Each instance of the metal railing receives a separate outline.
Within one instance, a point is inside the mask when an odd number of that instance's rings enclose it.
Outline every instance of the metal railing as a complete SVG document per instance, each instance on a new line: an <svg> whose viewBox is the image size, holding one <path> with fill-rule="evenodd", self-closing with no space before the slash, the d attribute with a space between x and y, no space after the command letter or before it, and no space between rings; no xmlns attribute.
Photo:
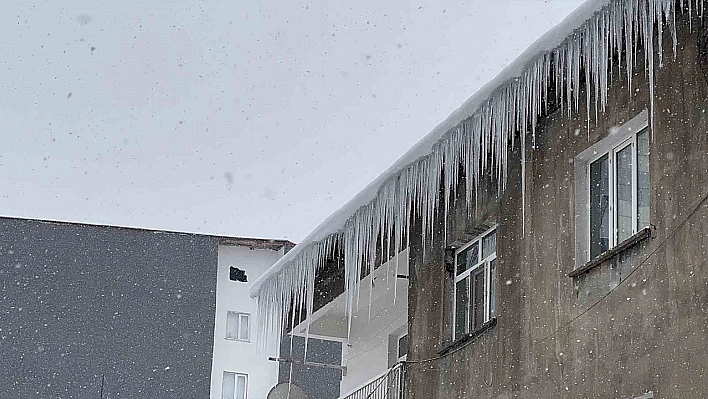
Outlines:
<svg viewBox="0 0 708 399"><path fill-rule="evenodd" d="M384 374L344 397L341 399L405 399L405 363L399 362L390 369Z"/></svg>

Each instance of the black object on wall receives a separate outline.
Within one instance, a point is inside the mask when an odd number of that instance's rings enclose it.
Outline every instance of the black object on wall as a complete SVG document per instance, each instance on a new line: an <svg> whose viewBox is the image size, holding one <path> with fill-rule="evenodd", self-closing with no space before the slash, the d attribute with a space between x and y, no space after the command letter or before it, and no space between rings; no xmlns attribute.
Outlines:
<svg viewBox="0 0 708 399"><path fill-rule="evenodd" d="M231 281L244 282L248 282L247 277L245 271L240 269L233 266L230 266L229 273L229 278Z"/></svg>

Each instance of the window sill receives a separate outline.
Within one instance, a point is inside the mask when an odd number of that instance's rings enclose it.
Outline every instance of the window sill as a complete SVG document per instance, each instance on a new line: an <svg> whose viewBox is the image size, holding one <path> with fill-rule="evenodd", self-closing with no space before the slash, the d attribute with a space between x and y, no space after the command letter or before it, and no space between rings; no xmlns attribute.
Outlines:
<svg viewBox="0 0 708 399"><path fill-rule="evenodd" d="M224 339L228 341L237 342L251 343L250 342L250 340L244 339L239 339L235 338L225 337Z"/></svg>
<svg viewBox="0 0 708 399"><path fill-rule="evenodd" d="M588 272L604 262L633 247L651 236L651 227L646 227L625 240L613 248L597 256L593 259L589 261L583 266L568 273L568 277L575 277Z"/></svg>
<svg viewBox="0 0 708 399"><path fill-rule="evenodd" d="M485 323L476 330L461 337L439 351L438 350L438 355L444 355L459 348L476 339L487 331L491 329L495 326L497 321L496 316Z"/></svg>

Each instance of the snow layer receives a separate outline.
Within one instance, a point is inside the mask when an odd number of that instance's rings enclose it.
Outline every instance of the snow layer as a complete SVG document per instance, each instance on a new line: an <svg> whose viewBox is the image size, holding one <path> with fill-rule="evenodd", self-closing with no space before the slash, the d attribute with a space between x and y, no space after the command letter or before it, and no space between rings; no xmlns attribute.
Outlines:
<svg viewBox="0 0 708 399"><path fill-rule="evenodd" d="M442 183L445 213L459 181L458 165L463 165L467 181L466 195L468 206L474 203L480 174L492 173L504 189L507 168L506 145L513 145L518 131L522 147L522 190L525 194L524 166L527 135L535 142L536 119L542 114L549 95L549 88L555 88L555 98L569 115L579 109L581 76L587 84L586 97L588 125L591 120L590 110L603 111L607 100L608 78L612 65L623 65L630 86L637 55L638 43L642 45L653 109L654 41L658 39L658 57L661 64L662 33L665 27L671 32L675 52L676 42L674 0L589 0L532 45L494 79L481 89L347 204L332 215L253 283L250 294L258 300L261 337L280 333L286 322L295 323L295 312L285 321L293 303L311 315L315 270L336 252L344 257L347 306L350 315L358 296L361 271L374 261L378 236L393 244L394 255L407 246L411 217L422 217L424 244L440 201L440 188ZM704 0L681 0L680 7L691 13L694 8L703 12ZM611 62L615 56L619 62Z"/></svg>

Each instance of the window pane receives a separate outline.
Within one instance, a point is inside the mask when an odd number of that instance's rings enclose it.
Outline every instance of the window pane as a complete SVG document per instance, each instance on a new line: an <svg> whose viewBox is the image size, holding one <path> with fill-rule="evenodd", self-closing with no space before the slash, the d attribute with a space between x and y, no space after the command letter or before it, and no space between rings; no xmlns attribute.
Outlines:
<svg viewBox="0 0 708 399"><path fill-rule="evenodd" d="M235 398L238 399L245 399L246 397L246 376L244 375L237 375L236 388L236 393Z"/></svg>
<svg viewBox="0 0 708 399"><path fill-rule="evenodd" d="M238 324L238 313L228 312L227 315L227 325L226 338L234 339L237 338Z"/></svg>
<svg viewBox="0 0 708 399"><path fill-rule="evenodd" d="M593 258L609 249L609 168L608 155L605 155L590 165L590 258Z"/></svg>
<svg viewBox="0 0 708 399"><path fill-rule="evenodd" d="M399 338L398 343L398 357L399 359L407 355L408 351L408 336L407 334Z"/></svg>
<svg viewBox="0 0 708 399"><path fill-rule="evenodd" d="M479 261L478 257L479 253L478 242L475 243L457 255L457 275L458 275L471 268L475 266Z"/></svg>
<svg viewBox="0 0 708 399"><path fill-rule="evenodd" d="M485 274L483 268L482 271L474 275L473 290L473 294L474 298L473 302L474 306L473 315L473 328L475 329L480 327L484 322L485 306Z"/></svg>
<svg viewBox="0 0 708 399"><path fill-rule="evenodd" d="M632 180L633 158L634 146L630 144L616 153L616 193L617 197L616 202L617 209L616 212L617 217L616 220L617 224L616 229L616 242L618 243L630 237L634 233L632 228L633 220L632 204L633 188Z"/></svg>
<svg viewBox="0 0 708 399"><path fill-rule="evenodd" d="M224 372L222 382L222 399L234 399L235 391L235 380L236 374L228 372Z"/></svg>
<svg viewBox="0 0 708 399"><path fill-rule="evenodd" d="M468 277L456 283L456 308L455 337L458 338L467 333L469 307L469 277Z"/></svg>
<svg viewBox="0 0 708 399"><path fill-rule="evenodd" d="M249 338L249 315L245 314L241 314L240 321L239 339L246 340L250 339Z"/></svg>
<svg viewBox="0 0 708 399"><path fill-rule="evenodd" d="M484 237L483 241L482 258L484 259L496 252L496 231L493 232Z"/></svg>
<svg viewBox="0 0 708 399"><path fill-rule="evenodd" d="M639 229L649 225L649 138L648 129L645 129L637 135L637 223Z"/></svg>
<svg viewBox="0 0 708 399"><path fill-rule="evenodd" d="M495 296L496 280L496 274L495 266L496 260L492 260L490 263L490 292L489 296L490 304L490 318L495 317L496 313L496 300Z"/></svg>

